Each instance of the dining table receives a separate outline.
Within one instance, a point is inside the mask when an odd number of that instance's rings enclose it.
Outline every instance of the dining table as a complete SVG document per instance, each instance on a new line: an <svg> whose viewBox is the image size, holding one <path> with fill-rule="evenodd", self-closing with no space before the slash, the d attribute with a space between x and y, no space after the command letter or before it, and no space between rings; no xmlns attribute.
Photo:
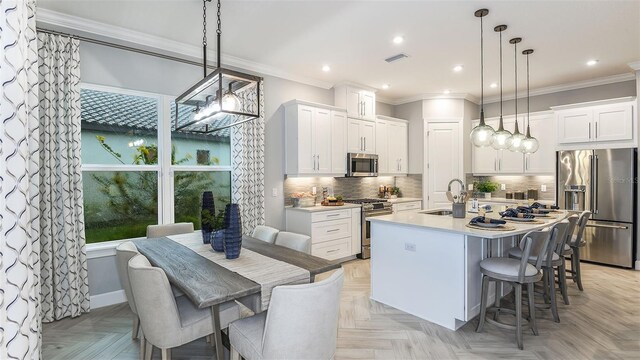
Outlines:
<svg viewBox="0 0 640 360"><path fill-rule="evenodd" d="M241 254L237 259L226 259L224 252L215 252L209 244L203 244L201 231L157 238L138 239L133 241L140 253L146 257L153 266L163 269L170 283L181 291L200 309L210 308L214 332L217 360L224 358L219 305L229 301L237 301L249 306L256 313L267 310L272 290L275 286L308 283L314 281L316 275L342 267L339 262L326 260L312 255L263 241L243 234Z"/></svg>

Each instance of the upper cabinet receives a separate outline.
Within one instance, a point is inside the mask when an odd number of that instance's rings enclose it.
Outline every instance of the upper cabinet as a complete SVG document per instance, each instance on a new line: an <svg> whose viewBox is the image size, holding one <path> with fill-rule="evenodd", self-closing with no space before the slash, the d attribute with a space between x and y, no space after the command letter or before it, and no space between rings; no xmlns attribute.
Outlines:
<svg viewBox="0 0 640 360"><path fill-rule="evenodd" d="M376 152L375 133L376 135L375 122L368 121L349 118L347 122L347 135L348 139L347 146L347 152L352 153L362 153L375 154Z"/></svg>
<svg viewBox="0 0 640 360"><path fill-rule="evenodd" d="M557 123L557 142L562 148L591 146L598 147L633 147L638 145L636 135L637 121L634 116L635 106L635 101L631 101L631 98L623 98L587 103L553 107Z"/></svg>
<svg viewBox="0 0 640 360"><path fill-rule="evenodd" d="M334 88L335 106L347 109L347 116L351 118L375 121L376 117L375 112L375 105L376 99L374 90L348 85L339 85Z"/></svg>
<svg viewBox="0 0 640 360"><path fill-rule="evenodd" d="M346 172L346 135L347 118L346 113L337 108L295 100L285 103L285 133L286 173L293 176L308 175L344 176Z"/></svg>
<svg viewBox="0 0 640 360"><path fill-rule="evenodd" d="M375 124L376 134L376 145L375 147L376 153L379 157L378 162L378 170L379 174L408 174L408 122L405 120L397 119L384 116L378 116Z"/></svg>
<svg viewBox="0 0 640 360"><path fill-rule="evenodd" d="M556 148L554 132L555 131L553 114L548 113L537 115L532 115L530 119L530 129L532 136L538 140L539 144L539 149L534 153L525 155L524 173L528 174L555 174L555 154Z"/></svg>

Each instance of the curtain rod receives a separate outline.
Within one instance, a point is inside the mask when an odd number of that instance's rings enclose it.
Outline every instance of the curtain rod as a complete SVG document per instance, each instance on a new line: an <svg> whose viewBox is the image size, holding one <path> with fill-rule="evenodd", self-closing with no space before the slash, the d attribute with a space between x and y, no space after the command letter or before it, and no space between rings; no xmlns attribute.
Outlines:
<svg viewBox="0 0 640 360"><path fill-rule="evenodd" d="M82 41L99 45L116 48L122 50L133 52L156 57L168 60L179 62L196 66L202 66L203 63L174 56L163 54L157 52L141 49L106 41L88 37L52 30L36 27L37 32L45 33L55 35L60 35L70 37ZM215 69L217 67L207 64L207 68Z"/></svg>

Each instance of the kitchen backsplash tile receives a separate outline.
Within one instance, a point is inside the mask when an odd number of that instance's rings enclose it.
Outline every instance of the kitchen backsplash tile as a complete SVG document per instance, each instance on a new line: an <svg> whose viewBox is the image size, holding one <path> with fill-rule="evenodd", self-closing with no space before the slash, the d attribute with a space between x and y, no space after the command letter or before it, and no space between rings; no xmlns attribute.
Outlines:
<svg viewBox="0 0 640 360"><path fill-rule="evenodd" d="M506 190L500 190L500 188L492 194L492 196L502 198L506 197L506 192L523 191L525 192L529 189L534 189L538 190L538 195L540 200L555 200L556 186L554 176L514 176L487 176L483 177L475 176L471 174L467 174L465 183L470 184L483 179L488 179L493 182L506 185ZM541 192L541 185L546 185L546 192Z"/></svg>
<svg viewBox="0 0 640 360"><path fill-rule="evenodd" d="M295 192L311 192L313 186L317 188L318 197L320 198L322 194L322 187L327 187L330 193L337 195L341 195L345 198L374 198L378 196L378 190L380 185L391 186L396 186L400 188L403 197L411 197L422 198L422 175L409 175L407 176L386 176L359 178L308 177L301 178L293 177L285 179L284 184L285 205L291 205L290 195Z"/></svg>

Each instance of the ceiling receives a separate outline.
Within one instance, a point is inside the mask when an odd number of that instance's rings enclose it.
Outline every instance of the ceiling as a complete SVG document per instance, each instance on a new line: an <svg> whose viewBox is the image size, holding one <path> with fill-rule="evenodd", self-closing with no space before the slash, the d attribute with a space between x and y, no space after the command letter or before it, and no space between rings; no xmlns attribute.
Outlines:
<svg viewBox="0 0 640 360"><path fill-rule="evenodd" d="M223 53L276 68L282 68L289 73L330 83L349 81L380 89L379 96L388 99L398 99L425 94L441 94L444 90L480 97L479 20L472 13L484 6L491 11L485 19L485 96L497 95L498 89L490 89L488 84L499 81L498 60L498 34L492 30L495 25L506 24L509 28L503 33L504 59L504 92L509 93L514 90L514 47L507 42L512 37L523 37L523 42L518 46L519 78L522 82L526 76L522 49L532 48L536 51L530 56L532 89L627 73L631 71L627 64L640 59L640 1L320 1L260 1L222 0ZM202 36L202 2L198 0L81 0L38 0L40 7L193 45L200 45ZM215 2L208 5L209 27L209 44L215 46ZM388 65L383 59L402 52L410 57ZM395 35L402 35L405 41L398 46L391 41ZM585 65L588 59L598 59L598 65L591 67ZM457 63L465 66L459 73L451 70ZM321 67L330 64L331 71L323 72ZM390 84L390 89L382 90L382 84ZM519 88L523 90L525 83L520 82Z"/></svg>

